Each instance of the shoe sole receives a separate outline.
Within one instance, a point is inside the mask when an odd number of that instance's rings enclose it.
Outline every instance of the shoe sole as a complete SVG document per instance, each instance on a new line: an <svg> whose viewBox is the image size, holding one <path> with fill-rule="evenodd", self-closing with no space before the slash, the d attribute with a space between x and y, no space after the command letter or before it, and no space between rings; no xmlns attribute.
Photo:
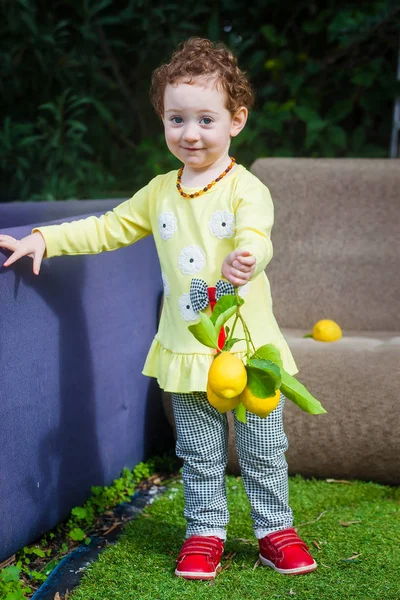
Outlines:
<svg viewBox="0 0 400 600"><path fill-rule="evenodd" d="M259 556L260 561L263 566L267 566L273 569L277 572L281 574L288 575L299 575L308 573L313 571L317 569L317 564L314 560L313 564L302 567L300 567L293 569L281 569L275 566L272 562L265 558L260 554Z"/></svg>
<svg viewBox="0 0 400 600"><path fill-rule="evenodd" d="M221 570L221 564L219 564L214 572L209 573L195 572L190 572L178 571L178 569L175 570L175 575L179 577L187 579L200 580L207 580L214 579L216 576Z"/></svg>

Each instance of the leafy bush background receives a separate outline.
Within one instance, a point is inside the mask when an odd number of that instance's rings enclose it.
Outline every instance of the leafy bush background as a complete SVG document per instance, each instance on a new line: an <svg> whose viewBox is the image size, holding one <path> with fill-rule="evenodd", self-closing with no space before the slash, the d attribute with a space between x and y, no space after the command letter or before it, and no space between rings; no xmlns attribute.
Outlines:
<svg viewBox="0 0 400 600"><path fill-rule="evenodd" d="M170 156L163 140L161 125L147 98L152 70L169 57L176 44L194 34L225 42L238 56L242 67L249 73L257 94L257 104L246 128L233 144L232 153L247 167L259 156L388 157L394 99L400 90L396 75L400 30L400 6L398 0L381 0L362 2L340 0L284 2L276 0L214 0L175 2L136 0L71 0L60 2L45 0L0 0L0 97L2 120L0 124L0 202L15 199L51 200L68 198L128 196L155 175L177 166L176 160Z"/></svg>

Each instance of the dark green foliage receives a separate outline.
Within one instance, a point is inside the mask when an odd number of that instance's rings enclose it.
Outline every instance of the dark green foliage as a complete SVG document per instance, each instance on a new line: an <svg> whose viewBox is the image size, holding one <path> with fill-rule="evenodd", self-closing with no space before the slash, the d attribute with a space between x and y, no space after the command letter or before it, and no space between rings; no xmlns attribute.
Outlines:
<svg viewBox="0 0 400 600"><path fill-rule="evenodd" d="M396 0L378 0L362 3L340 0L328 0L323 5L312 2L285 3L274 0L255 0L251 3L235 0L195 1L161 3L142 0L81 0L62 2L43 0L0 0L1 121L0 126L0 201L15 199L53 199L129 195L157 174L178 166L163 142L161 126L149 102L148 91L152 70L168 58L178 42L192 35L198 35L225 42L238 56L242 67L249 73L257 94L257 103L246 128L234 142L232 152L245 166L261 156L336 156L379 157L388 155L393 101L400 88L395 78L400 28L400 6Z"/></svg>
<svg viewBox="0 0 400 600"><path fill-rule="evenodd" d="M0 570L0 600L21 600L28 597L32 590L25 585L25 581L31 581L40 586L65 555L82 543L88 545L91 541L89 534L96 525L96 518L123 502L129 502L141 481L149 479L156 467L162 472L165 468L176 467L176 460L169 455L151 458L146 462L141 462L132 469L124 468L119 479L114 480L110 486L91 486L92 494L83 506L73 507L69 519L64 523L60 523L53 532L49 532L34 546L26 546L17 552L16 557L11 558L12 565ZM32 567L37 557L44 560L45 566L41 563L39 571ZM56 543L51 543L57 532L59 537Z"/></svg>
<svg viewBox="0 0 400 600"><path fill-rule="evenodd" d="M30 587L25 586L23 582L20 579L21 568L16 566L10 566L0 571L0 600L22 600L27 597L26 594L30 594L32 590Z"/></svg>

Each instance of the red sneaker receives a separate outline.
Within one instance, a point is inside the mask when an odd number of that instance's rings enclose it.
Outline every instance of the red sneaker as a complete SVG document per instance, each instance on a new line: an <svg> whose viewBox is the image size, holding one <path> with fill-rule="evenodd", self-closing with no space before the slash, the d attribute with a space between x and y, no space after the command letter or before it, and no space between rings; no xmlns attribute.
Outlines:
<svg viewBox="0 0 400 600"><path fill-rule="evenodd" d="M282 574L293 575L304 574L312 571L316 569L317 565L310 553L307 544L301 540L293 528L290 528L270 534L259 540L260 553L259 557L262 564L270 567Z"/></svg>
<svg viewBox="0 0 400 600"><path fill-rule="evenodd" d="M220 562L224 549L224 542L220 538L213 536L193 536L185 540L177 559L177 567L175 571L175 575L188 579L199 579L203 580L214 579L221 568Z"/></svg>

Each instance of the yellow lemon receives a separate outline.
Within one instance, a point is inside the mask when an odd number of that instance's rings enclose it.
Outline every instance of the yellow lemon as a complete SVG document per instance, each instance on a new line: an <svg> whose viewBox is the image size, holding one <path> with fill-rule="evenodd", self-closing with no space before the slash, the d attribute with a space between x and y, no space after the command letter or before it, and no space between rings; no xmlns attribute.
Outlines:
<svg viewBox="0 0 400 600"><path fill-rule="evenodd" d="M208 375L208 385L212 392L218 396L227 399L233 398L239 395L243 390L247 382L247 375L245 367L242 361L230 352L225 351L218 354L211 364Z"/></svg>
<svg viewBox="0 0 400 600"><path fill-rule="evenodd" d="M257 415L262 418L266 417L278 406L280 398L280 390L277 390L273 396L266 398L260 398L254 395L248 387L246 386L240 396L240 400L248 411Z"/></svg>
<svg viewBox="0 0 400 600"><path fill-rule="evenodd" d="M314 326L312 332L312 336L315 340L325 342L332 342L337 340L342 337L342 331L339 325L335 322L331 320L325 319L317 322Z"/></svg>
<svg viewBox="0 0 400 600"><path fill-rule="evenodd" d="M240 400L238 396L230 399L222 398L213 393L208 384L207 386L207 396L209 403L221 413L224 413L230 410L236 409L240 402Z"/></svg>

